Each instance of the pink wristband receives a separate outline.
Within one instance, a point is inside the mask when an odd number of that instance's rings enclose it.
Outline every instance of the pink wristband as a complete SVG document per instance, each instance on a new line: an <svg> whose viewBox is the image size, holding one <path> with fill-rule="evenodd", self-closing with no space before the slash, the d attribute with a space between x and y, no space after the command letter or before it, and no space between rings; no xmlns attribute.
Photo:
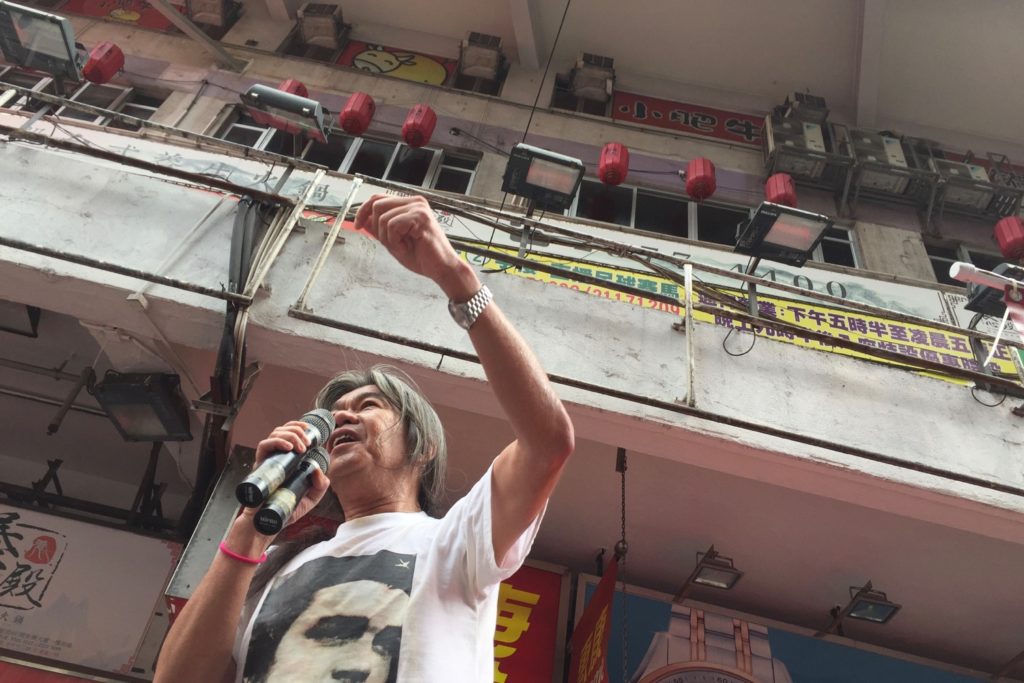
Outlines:
<svg viewBox="0 0 1024 683"><path fill-rule="evenodd" d="M265 551L259 558L251 558L237 553L229 549L223 541L222 541L219 546L220 551L229 557L240 562L253 565L257 565L266 561L267 555Z"/></svg>

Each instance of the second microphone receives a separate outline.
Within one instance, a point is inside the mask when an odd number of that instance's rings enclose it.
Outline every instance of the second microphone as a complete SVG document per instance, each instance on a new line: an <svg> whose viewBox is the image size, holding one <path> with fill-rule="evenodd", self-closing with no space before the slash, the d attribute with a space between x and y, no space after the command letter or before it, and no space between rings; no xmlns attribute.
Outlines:
<svg viewBox="0 0 1024 683"><path fill-rule="evenodd" d="M236 497L244 507L259 507L278 488L299 462L303 455L293 451L283 453L279 452L268 457L247 477L236 486ZM317 409L303 415L299 420L309 425L305 432L310 441L310 447L322 446L335 428L335 420L332 413L325 409ZM326 473L326 464L323 469Z"/></svg>

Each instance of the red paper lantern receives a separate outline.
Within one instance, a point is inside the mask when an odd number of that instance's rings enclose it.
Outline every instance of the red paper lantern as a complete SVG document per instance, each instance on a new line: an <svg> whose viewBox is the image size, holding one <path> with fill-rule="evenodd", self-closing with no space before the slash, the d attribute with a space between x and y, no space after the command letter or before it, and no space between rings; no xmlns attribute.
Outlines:
<svg viewBox="0 0 1024 683"><path fill-rule="evenodd" d="M282 82L278 87L279 90L302 97L308 97L308 92L306 86L300 81L293 79L288 79Z"/></svg>
<svg viewBox="0 0 1024 683"><path fill-rule="evenodd" d="M686 171L686 191L688 195L700 202L712 196L717 188L715 165L708 159L701 157L692 160L688 163Z"/></svg>
<svg viewBox="0 0 1024 683"><path fill-rule="evenodd" d="M769 177L764 187L765 198L768 202L785 205L793 208L797 208L797 199L795 185L793 179L788 174L782 173L778 173Z"/></svg>
<svg viewBox="0 0 1024 683"><path fill-rule="evenodd" d="M402 127L402 138L410 147L417 148L422 147L428 144L437 122L437 116L432 108L424 104L417 104L411 110Z"/></svg>
<svg viewBox="0 0 1024 683"><path fill-rule="evenodd" d="M360 136L367 130L375 112L375 103L372 97L364 92L356 92L351 95L339 115L339 125L345 132L355 136Z"/></svg>
<svg viewBox="0 0 1024 683"><path fill-rule="evenodd" d="M82 72L85 79L95 84L104 84L108 82L123 68L125 59L123 52L116 44L108 41L99 44L92 50Z"/></svg>
<svg viewBox="0 0 1024 683"><path fill-rule="evenodd" d="M994 230L994 236L1004 257L1010 260L1016 261L1024 258L1024 221L1018 216L1009 216L998 221Z"/></svg>
<svg viewBox="0 0 1024 683"><path fill-rule="evenodd" d="M629 152L626 146L620 143L614 142L605 145L601 152L598 171L598 176L601 182L610 185L619 185L626 179L629 165Z"/></svg>

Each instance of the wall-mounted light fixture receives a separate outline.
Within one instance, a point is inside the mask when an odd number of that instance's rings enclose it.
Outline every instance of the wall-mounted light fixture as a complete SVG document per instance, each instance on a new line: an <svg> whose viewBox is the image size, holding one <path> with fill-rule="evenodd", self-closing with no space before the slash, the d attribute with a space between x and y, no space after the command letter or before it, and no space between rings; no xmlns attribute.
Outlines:
<svg viewBox="0 0 1024 683"><path fill-rule="evenodd" d="M735 568L732 558L721 556L712 545L705 553L697 552L697 563L674 598L674 602L682 602L688 595L694 585L705 586L725 590L732 589L743 575L743 572Z"/></svg>
<svg viewBox="0 0 1024 683"><path fill-rule="evenodd" d="M326 143L327 135L325 128L325 113L321 104L317 101L295 93L256 83L240 96L241 101L256 122L288 133ZM299 91L305 91L303 86Z"/></svg>
<svg viewBox="0 0 1024 683"><path fill-rule="evenodd" d="M801 267L811 255L832 223L831 219L824 215L764 201L757 209L751 219L740 231L734 251L738 253L752 255L756 260L765 259Z"/></svg>
<svg viewBox="0 0 1024 683"><path fill-rule="evenodd" d="M533 207L547 211L563 211L570 206L578 190L585 171L583 163L577 159L526 144L518 144L513 147L506 168L503 180L502 190L530 200Z"/></svg>
<svg viewBox="0 0 1024 683"><path fill-rule="evenodd" d="M849 587L850 599L847 605L843 607L837 606L831 610L832 622L823 630L814 635L819 638L831 633L843 635L842 626L844 619L849 618L881 624L886 624L900 610L902 606L889 600L885 592L875 590L870 580L862 587Z"/></svg>
<svg viewBox="0 0 1024 683"><path fill-rule="evenodd" d="M182 441L191 439L187 404L180 390L180 381L177 375L154 373L150 374L130 373L123 374L108 370L101 382L95 384L90 390L126 441Z"/></svg>

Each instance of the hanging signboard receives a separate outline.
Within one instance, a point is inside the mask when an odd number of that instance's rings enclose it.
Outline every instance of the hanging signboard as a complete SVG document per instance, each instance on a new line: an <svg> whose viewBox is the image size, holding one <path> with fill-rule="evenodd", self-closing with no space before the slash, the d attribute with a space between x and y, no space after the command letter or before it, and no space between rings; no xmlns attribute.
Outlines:
<svg viewBox="0 0 1024 683"><path fill-rule="evenodd" d="M411 81L436 85L443 85L455 72L457 60L359 41L349 41L336 61L338 65L352 67L375 74L382 74Z"/></svg>
<svg viewBox="0 0 1024 683"><path fill-rule="evenodd" d="M704 106L672 101L617 90L613 95L612 119L643 124L685 133L717 138L740 144L754 146L760 145L764 117L726 111Z"/></svg>
<svg viewBox="0 0 1024 683"><path fill-rule="evenodd" d="M36 657L110 672L129 673L151 615L181 550L177 544L27 510L0 505L0 648Z"/></svg>
<svg viewBox="0 0 1024 683"><path fill-rule="evenodd" d="M876 683L880 681L899 681L903 683L980 683L981 679L900 657L895 653L873 651L861 644L856 647L814 637L777 625L761 623L757 618L717 612L713 607L695 604L680 605L672 603L672 596L632 586L618 589L613 604L608 652L608 666L612 683L818 683L825 680L835 683ZM578 619L597 589L599 577L581 574L578 581L576 609ZM629 630L621 629L624 609Z"/></svg>

